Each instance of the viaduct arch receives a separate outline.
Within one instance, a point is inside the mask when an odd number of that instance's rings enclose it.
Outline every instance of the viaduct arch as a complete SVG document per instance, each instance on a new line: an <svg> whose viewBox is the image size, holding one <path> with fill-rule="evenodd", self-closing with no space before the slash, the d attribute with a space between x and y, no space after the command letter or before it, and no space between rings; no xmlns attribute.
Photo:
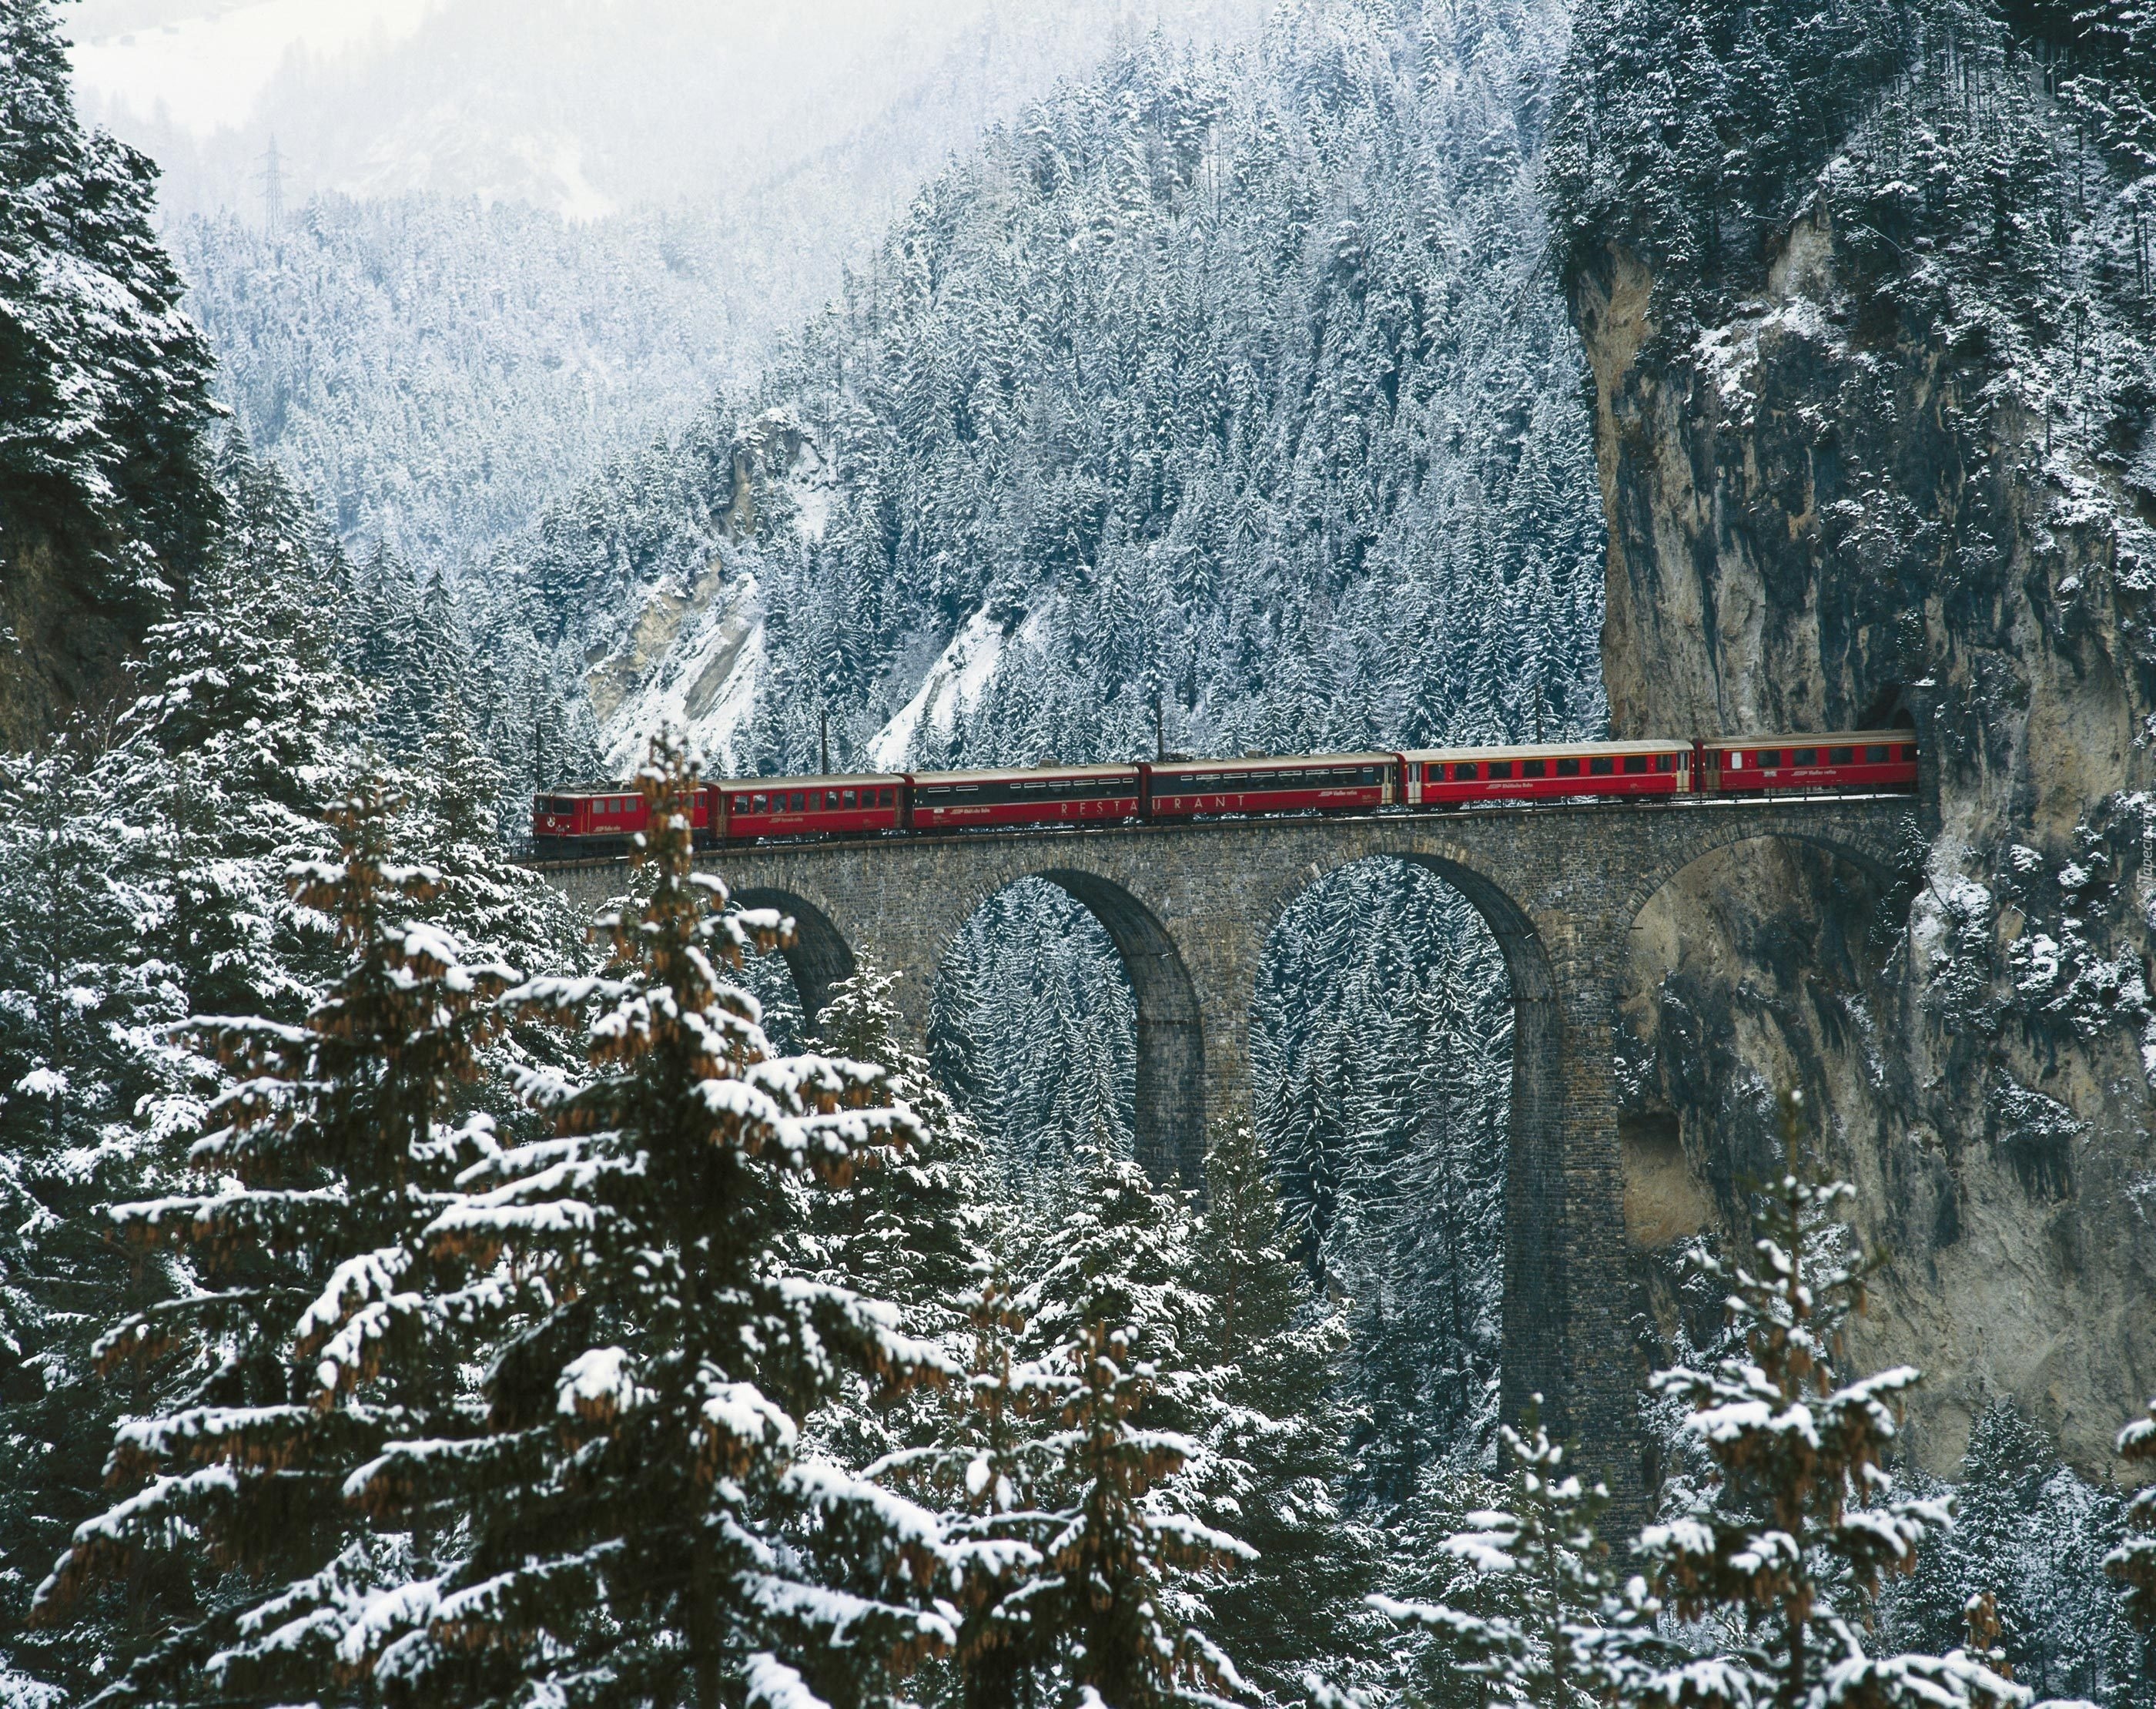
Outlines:
<svg viewBox="0 0 2156 1709"><path fill-rule="evenodd" d="M1502 1403L1509 1414L1538 1392L1554 1434L1573 1435L1622 1503L1640 1497L1628 1259L1613 1054L1618 997L1633 921L1657 892L1700 857L1755 839L1793 840L1824 849L1871 876L1884 893L1921 866L1924 846L1917 802L1897 797L1594 804L1414 815L988 832L759 847L711 857L743 906L775 907L795 918L798 938L787 956L807 1013L865 956L902 975L894 995L916 1036L925 1038L929 999L941 958L981 903L1020 878L1053 882L1098 918L1122 956L1137 1001L1137 1145L1149 1170L1200 1181L1207 1126L1250 1115L1249 1026L1260 966L1272 927L1294 897L1332 870L1367 859L1394 858L1424 867L1460 892L1487 923L1504 958L1516 1006L1501 1357ZM623 885L619 862L549 867L547 875L573 899L596 904Z"/></svg>

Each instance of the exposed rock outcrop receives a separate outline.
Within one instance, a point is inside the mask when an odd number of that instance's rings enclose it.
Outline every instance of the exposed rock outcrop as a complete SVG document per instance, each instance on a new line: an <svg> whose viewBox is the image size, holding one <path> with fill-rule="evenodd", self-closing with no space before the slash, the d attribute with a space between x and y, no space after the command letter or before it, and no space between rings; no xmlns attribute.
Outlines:
<svg viewBox="0 0 2156 1709"><path fill-rule="evenodd" d="M146 607L99 600L92 590L107 578L80 548L39 529L24 528L0 531L0 747L16 753L41 746L79 712L94 715L126 694L124 658L141 637L146 621Z"/></svg>
<svg viewBox="0 0 2156 1709"><path fill-rule="evenodd" d="M1604 659L1615 734L1816 729L1914 721L1926 741L1933 840L1918 881L1891 894L1811 853L1757 845L1691 868L1641 915L1619 1044L1641 1245L1687 1233L1691 1200L1670 1175L1672 1124L1691 1184L1734 1227L1744 1180L1774 1167L1770 1093L1778 1080L1803 1087L1822 1120L1828 1155L1859 1181L1866 1231L1892 1254L1861 1351L1928 1368L1914 1434L1922 1458L1948 1470L1984 1400L2010 1394L2051 1428L2084 1471L2107 1469L2111 1434L2156 1384L2156 1325L2144 1308L2156 1270L2156 1022L2149 957L2156 904L2156 519L2117 459L2067 454L1980 335L1875 293L1818 203L1774 247L1763 291L1722 323L1680 338L1657 326L1658 281L1621 251L1575 281L1575 311L1594 373L1598 450L1610 549ZM1676 1296L1651 1286L1663 1335L1676 1326Z"/></svg>

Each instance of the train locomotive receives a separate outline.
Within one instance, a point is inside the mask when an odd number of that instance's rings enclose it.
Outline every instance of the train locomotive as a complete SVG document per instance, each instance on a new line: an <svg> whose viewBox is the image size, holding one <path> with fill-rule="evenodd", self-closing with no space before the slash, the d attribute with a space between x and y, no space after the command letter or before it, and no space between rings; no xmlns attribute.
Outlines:
<svg viewBox="0 0 2156 1709"><path fill-rule="evenodd" d="M1388 811L1435 811L1558 800L1723 798L1914 791L1918 775L1915 733L1902 728L1812 734L1651 740L1208 759L1172 758L1136 764L720 780L697 790L691 828L700 847L716 847L805 837L935 833L1017 826L1186 822L1233 817ZM531 837L542 857L618 855L647 824L645 798L628 785L605 783L535 795Z"/></svg>

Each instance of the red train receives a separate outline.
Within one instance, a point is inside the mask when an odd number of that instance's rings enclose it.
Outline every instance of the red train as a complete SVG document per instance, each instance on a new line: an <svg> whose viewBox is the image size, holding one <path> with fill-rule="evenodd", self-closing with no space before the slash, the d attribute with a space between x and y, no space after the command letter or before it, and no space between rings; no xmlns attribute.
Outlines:
<svg viewBox="0 0 2156 1709"><path fill-rule="evenodd" d="M771 839L1016 826L1188 821L1209 817L1397 809L1431 810L1550 800L1910 791L1917 785L1914 733L1898 729L1692 741L1657 740L1198 760L1166 759L1134 765L1050 766L1021 770L723 780L700 790L692 820L698 842L709 846ZM532 838L541 851L564 855L617 853L646 822L644 799L624 785L550 791L534 798Z"/></svg>

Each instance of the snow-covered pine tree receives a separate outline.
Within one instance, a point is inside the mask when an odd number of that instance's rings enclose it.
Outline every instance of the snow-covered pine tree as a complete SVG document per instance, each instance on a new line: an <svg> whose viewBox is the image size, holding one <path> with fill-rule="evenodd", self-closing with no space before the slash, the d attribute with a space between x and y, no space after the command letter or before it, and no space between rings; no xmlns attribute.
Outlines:
<svg viewBox="0 0 2156 1709"><path fill-rule="evenodd" d="M87 1696L113 1654L105 1623L127 1624L118 1597L101 1602L95 1618L61 1631L24 1628L31 1589L78 1524L106 1506L102 1475L105 1447L119 1414L144 1408L150 1389L100 1379L91 1351L105 1327L177 1282L162 1264L141 1271L106 1238L99 1207L142 1195L162 1161L160 1137L131 1120L137 1102L168 1090L171 1051L158 1035L185 1015L185 996L157 947L169 899L159 864L165 847L144 822L145 804L117 788L129 773L80 727L63 744L0 767L0 1440L8 1444L0 1490L0 1654L75 1701ZM151 1618L167 1586L146 1574L131 1598L136 1618ZM0 1701L9 1701L7 1676L0 1673Z"/></svg>
<svg viewBox="0 0 2156 1709"><path fill-rule="evenodd" d="M126 1318L104 1339L99 1355L109 1370L146 1365L192 1343L195 1378L177 1403L120 1425L110 1471L125 1498L82 1526L37 1597L40 1613L58 1619L89 1585L133 1574L142 1555L203 1548L223 1573L195 1618L177 1621L99 1699L130 1704L282 1701L334 1689L342 1629L372 1592L426 1567L403 1558L412 1546L360 1537L344 1496L345 1478L396 1433L459 1434L467 1416L453 1335L432 1316L426 1233L483 1132L451 1130L442 1120L450 1086L470 1077L510 970L466 965L453 939L405 916L431 888L431 875L393 861L391 802L373 789L338 811L339 860L295 867L291 882L298 903L333 919L346 967L300 1026L250 1017L195 1022L236 1079L212 1104L188 1159L209 1190L117 1206L111 1221L131 1244L183 1250L199 1286Z"/></svg>
<svg viewBox="0 0 2156 1709"><path fill-rule="evenodd" d="M726 982L721 966L778 940L777 916L727 914L724 884L694 867L689 811L696 776L677 742L659 740L638 776L653 826L639 842L635 900L600 922L613 955L602 977L536 979L510 995L516 1005L582 1025L590 1066L584 1081L534 1071L526 1095L554 1120L554 1136L509 1147L468 1181L473 1197L437 1223L437 1246L464 1253L482 1290L496 1274L518 1278L536 1309L516 1320L485 1375L485 1430L467 1444L415 1438L391 1445L352 1485L368 1506L464 1517L468 1556L385 1624L377 1671L412 1703L523 1701L531 1691L584 1704L863 1705L889 1694L891 1676L951 1638L926 1594L944 1572L931 1515L828 1464L797 1456L802 1419L852 1373L899 1386L942 1364L937 1351L900 1332L895 1309L788 1267L796 1189L844 1182L860 1150L911 1141L911 1115L887 1099L876 1068L815 1057L768 1058L751 998Z"/></svg>
<svg viewBox="0 0 2156 1709"><path fill-rule="evenodd" d="M1060 1455L1048 1434L1054 1410L1070 1386L1068 1377L1016 1355L1028 1324L1004 1264L991 1253L982 1258L969 1312L972 1342L964 1382L948 1387L936 1439L931 1445L901 1450L870 1470L870 1475L916 1492L941 1510L944 1546L952 1562L959 1616L955 1644L948 1660L932 1664L934 1674L956 1681L949 1690L927 1693L930 1701L954 1699L961 1709L1005 1709L1027 1701L1027 1686L1050 1659L1043 1634L1014 1593L1038 1576L1052 1515L1045 1507Z"/></svg>
<svg viewBox="0 0 2156 1709"><path fill-rule="evenodd" d="M1625 1700L1662 1648L1654 1632L1655 1604L1621 1589L1597 1526L1609 1500L1602 1485L1584 1485L1568 1468L1567 1450L1551 1441L1539 1418L1539 1395L1522 1418L1520 1429L1501 1424L1497 1439L1507 1479L1502 1505L1467 1515L1468 1529L1454 1532L1441 1547L1473 1569L1468 1594L1451 1602L1372 1600L1390 1618L1434 1634L1439 1646L1501 1701L1567 1709Z"/></svg>
<svg viewBox="0 0 2156 1709"><path fill-rule="evenodd" d="M198 450L201 431L213 413L209 345L180 309L184 286L158 240L153 223L156 167L143 155L100 131L85 131L75 116L68 59L50 0L0 0L0 517L11 530L28 522L88 538L102 584L87 591L101 604L131 603L146 615L163 604L167 585L183 588L208 545L216 511Z"/></svg>
<svg viewBox="0 0 2156 1709"><path fill-rule="evenodd" d="M1450 1457L1429 1462L1407 1499L1388 1511L1385 1593L1397 1603L1442 1604L1466 1613L1495 1614L1501 1606L1491 1582L1447 1548L1453 1537L1471 1527L1470 1515L1492 1509L1505 1496L1503 1486ZM1460 1668L1456 1653L1425 1625L1415 1624L1396 1630L1388 1658L1386 1692L1417 1709L1488 1709L1486 1682Z"/></svg>
<svg viewBox="0 0 2156 1709"><path fill-rule="evenodd" d="M1252 1684L1276 1701L1296 1701L1312 1669L1350 1688L1370 1682L1381 1649L1382 1628L1363 1600L1376 1583L1381 1557L1377 1535L1342 1511L1349 1472L1344 1449L1354 1423L1340 1392L1347 1334L1338 1312L1320 1309L1285 1228L1270 1161L1249 1123L1237 1123L1218 1134L1206 1159L1207 1204L1194 1230L1187 1286L1200 1304L1191 1356L1206 1372L1191 1423L1199 1452L1169 1498L1257 1550L1257 1558L1205 1588L1210 1631Z"/></svg>
<svg viewBox="0 0 2156 1709"><path fill-rule="evenodd" d="M2129 1536L2104 1560L2105 1571L2127 1588L2127 1612L2143 1631L2156 1630L2156 1485L2138 1490L2128 1506ZM2152 1402L2145 1415L2126 1424L2117 1439L2119 1456L2134 1465L2156 1460L2156 1402Z"/></svg>
<svg viewBox="0 0 2156 1709"><path fill-rule="evenodd" d="M2156 1686L2156 1655L2125 1615L2128 1588L2092 1568L2112 1552L2123 1537L2127 1495L2115 1488L2085 1483L2063 1463L2054 1442L2008 1399L1988 1404L1974 1422L1953 1488L1956 1524L1938 1547L1927 1548L1913 1574L1885 1588L1881 1624L1894 1647L1947 1650L1962 1638L1972 1597L1988 1598L2012 1678L2034 1690L2039 1699L2080 1698L2094 1702L2137 1702Z"/></svg>
<svg viewBox="0 0 2156 1709"><path fill-rule="evenodd" d="M1810 1173L1805 1162L1801 1094L1791 1090L1781 1100L1784 1173L1760 1196L1753 1222L1753 1267L1697 1253L1691 1262L1724 1290L1739 1351L1707 1370L1681 1366L1655 1375L1656 1390L1691 1408L1685 1423L1712 1458L1718 1485L1712 1499L1684 1518L1647 1526L1637 1543L1654 1590L1681 1619L1720 1624L1732 1642L1727 1655L1676 1658L1650 1670L1634 1689L1645 1697L1717 1709L1798 1709L1825 1700L1868 1706L1969 1704L2005 1709L2026 1702L2027 1693L1965 1653L1868 1658L1863 1645L1863 1617L1884 1575L1910 1570L1922 1542L1951 1523L1947 1501L1897 1497L1886 1462L1897 1439L1900 1405L1921 1374L1905 1366L1840 1383L1843 1325L1861 1305L1875 1262L1862 1255L1835 1212L1854 1190Z"/></svg>
<svg viewBox="0 0 2156 1709"><path fill-rule="evenodd" d="M1176 1508L1162 1485L1189 1464L1199 1446L1183 1429L1199 1415L1204 1379L1190 1361L1201 1305L1185 1283L1191 1266L1189 1201L1180 1191L1156 1187L1136 1162L1095 1145L1081 1153L1079 1187L1046 1247L1047 1266L1019 1298L1030 1320L1026 1343L1043 1367L1061 1373L1064 1391L1050 1445L1055 1466L1054 1511L1042 1540L1040 1568L1006 1599L1008 1611L1026 1621L1038 1650L1052 1658L1055 1687L1080 1701L1088 1691L1117 1709L1198 1700L1238 1682L1233 1665L1200 1629L1207 1612L1198 1590L1199 1577L1253 1558L1250 1546Z"/></svg>
<svg viewBox="0 0 2156 1709"><path fill-rule="evenodd" d="M809 1197L803 1266L828 1281L874 1294L899 1307L910 1332L942 1345L955 1363L965 1357L969 1300L983 1259L984 1150L977 1131L936 1084L927 1063L907 1043L891 993L898 978L865 965L832 989L816 1017L814 1043L827 1056L867 1064L881 1073L884 1096L902 1103L913 1114L914 1136L905 1147L860 1147L850 1179ZM822 1408L809 1422L811 1439L823 1452L855 1467L880 1460L902 1445L922 1446L933 1433L939 1410L935 1397L916 1391L877 1405L877 1379L848 1383L844 1398Z"/></svg>
<svg viewBox="0 0 2156 1709"><path fill-rule="evenodd" d="M497 836L497 806L503 788L501 771L473 732L462 690L445 683L436 703L434 727L423 739L416 760L400 779L400 790L409 806L406 833L414 851L435 875L436 887L428 905L428 917L452 932L472 953L541 971L574 965L583 935L576 912L559 889L529 867L513 862Z"/></svg>
<svg viewBox="0 0 2156 1709"><path fill-rule="evenodd" d="M1066 1703L1140 1709L1175 1703L1214 1704L1242 1684L1229 1657L1192 1620L1201 1610L1177 1592L1174 1573L1203 1573L1255 1558L1250 1546L1194 1518L1163 1511L1147 1497L1188 1463L1194 1447L1188 1437L1137 1422L1153 1393L1158 1367L1134 1353L1131 1331L1103 1315L1091 1317L1065 1356L1075 1373L1050 1445L1065 1492L1042 1546L1042 1571L1009 1598L1039 1636L1053 1645Z"/></svg>
<svg viewBox="0 0 2156 1709"><path fill-rule="evenodd" d="M147 745L128 788L156 795L156 815L172 842L167 958L179 969L195 1012L260 1015L296 1023L334 968L335 951L324 921L288 896L284 877L295 860L332 857L335 842L326 820L354 778L351 739L367 709L364 691L340 661L333 624L341 562L275 469L254 461L234 435L218 453L218 475L227 518L215 553L179 611L150 631L137 670L142 692L122 723L126 735Z"/></svg>
<svg viewBox="0 0 2156 1709"><path fill-rule="evenodd" d="M835 1265L855 1282L916 1315L922 1327L959 1327L964 1321L966 1300L983 1258L982 1171L986 1158L978 1131L937 1084L927 1063L906 1040L903 1021L891 996L900 978L865 964L832 988L814 1019L814 1043L825 1055L868 1065L879 1072L885 1094L911 1110L915 1132L904 1149L864 1150L848 1186L818 1195L811 1228L833 1247Z"/></svg>

